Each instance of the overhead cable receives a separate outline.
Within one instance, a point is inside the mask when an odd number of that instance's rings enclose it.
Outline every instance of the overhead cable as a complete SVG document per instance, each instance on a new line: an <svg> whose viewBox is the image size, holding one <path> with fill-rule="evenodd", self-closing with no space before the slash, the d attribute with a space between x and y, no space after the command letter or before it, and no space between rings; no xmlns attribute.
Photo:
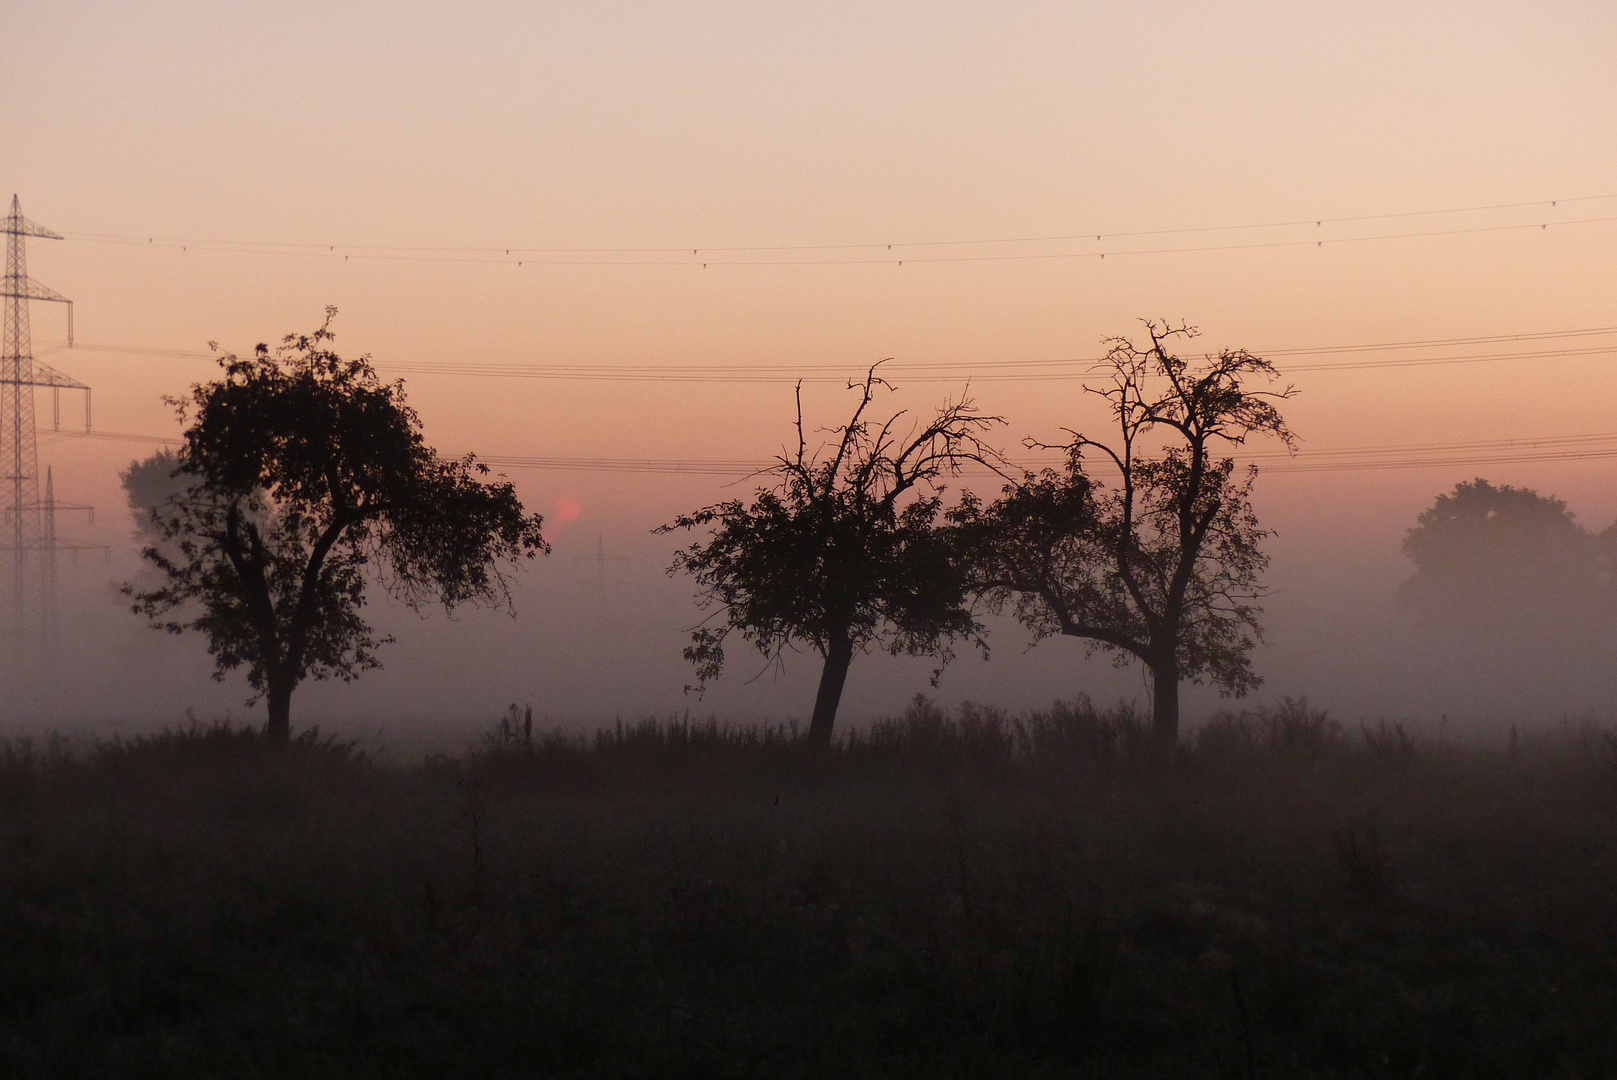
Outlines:
<svg viewBox="0 0 1617 1080"><path fill-rule="evenodd" d="M68 238L86 242L203 251L363 260L565 266L682 266L687 267L894 264L906 262L960 262L1089 258L1306 246L1534 229L1612 221L1617 217L1600 216L1554 220L1546 216L1531 222L1347 236L1321 236L1243 243L1050 252L925 254L939 249L1061 243L1099 244L1156 237L1191 236L1333 226L1524 209L1556 209L1565 204L1593 203L1617 199L1615 194L1345 216L1321 216L1240 224L1130 230L1099 229L1039 235L813 244L550 247L515 244L422 246L217 239L113 233L73 233ZM855 257L735 258L749 255L846 252Z"/></svg>
<svg viewBox="0 0 1617 1080"><path fill-rule="evenodd" d="M1276 366L1285 374L1590 357L1617 354L1617 342L1548 349L1442 354L1441 350L1491 344L1568 341L1580 338L1617 338L1617 325L1580 329L1253 351L1262 357L1281 360ZM671 364L559 364L408 361L377 365L385 374L573 381L715 383L842 383L868 366L843 363ZM1003 382L1081 379L1105 370L1102 357L1044 360L890 361L882 370L910 382ZM184 359L216 359L219 354L196 351L80 343L78 351L171 356ZM1295 362L1286 358L1332 357L1375 352L1403 352L1430 349L1438 355L1415 357L1404 356ZM41 356L61 349L41 350Z"/></svg>

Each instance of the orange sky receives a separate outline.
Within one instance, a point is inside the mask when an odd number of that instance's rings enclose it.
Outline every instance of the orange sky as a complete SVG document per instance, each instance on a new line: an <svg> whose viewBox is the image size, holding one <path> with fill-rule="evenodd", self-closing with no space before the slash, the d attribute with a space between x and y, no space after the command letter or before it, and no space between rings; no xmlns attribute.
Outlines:
<svg viewBox="0 0 1617 1080"><path fill-rule="evenodd" d="M1617 219L1617 197L1545 207L1548 200L1617 195L1617 8L1602 2L1474 3L1268 4L921 4L338 4L70 3L7 6L0 14L0 191L68 240L29 244L32 275L75 300L80 343L194 351L212 339L233 350L317 324L324 304L339 306L339 349L372 353L382 369L426 363L652 365L836 364L852 372L877 359L963 363L1084 357L1146 315L1200 324L1207 345L1277 349L1617 326ZM768 456L788 433L790 386L547 381L412 374L407 387L437 446L489 455L751 458ZM1298 375L1289 415L1308 448L1617 431L1617 355ZM1540 205L1307 227L916 249L899 265L555 265L432 248L701 248L943 241L1200 228L1514 204ZM1419 507L1476 470L1276 475L1260 483L1264 512L1293 537L1392 546ZM713 478L522 471L521 492L581 547L603 529L633 537L672 514L732 493ZM211 374L206 360L82 349L61 353L61 312L35 305L35 353L94 386L97 427L108 432L172 432L161 398ZM1074 382L997 383L978 374L975 397L1009 419L1007 443L1098 421ZM57 439L42 444L65 495L103 505L99 535L120 544L125 533L113 471L147 446ZM1556 492L1597 527L1617 516L1608 461L1488 466L1489 478ZM714 262L886 258L882 251L723 253ZM957 387L896 378L902 403L923 409ZM1290 241L1320 236L1335 244L1123 255L1123 251ZM829 421L844 409L831 387L811 387L810 402ZM332 245L326 256L241 250L259 244ZM925 263L937 254L1084 256ZM681 259L642 254L547 257L595 261ZM1358 237L1432 230L1450 235L1373 240Z"/></svg>

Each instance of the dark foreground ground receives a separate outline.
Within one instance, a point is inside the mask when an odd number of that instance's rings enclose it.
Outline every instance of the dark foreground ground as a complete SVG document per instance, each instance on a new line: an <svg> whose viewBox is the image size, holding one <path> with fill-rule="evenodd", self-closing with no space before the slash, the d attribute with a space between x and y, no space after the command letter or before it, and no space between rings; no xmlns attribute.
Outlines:
<svg viewBox="0 0 1617 1080"><path fill-rule="evenodd" d="M1167 763L1140 751L1131 717L1066 706L1016 721L975 710L947 719L924 705L829 755L813 756L781 734L677 723L637 725L586 743L526 735L515 715L473 754L416 765L377 763L339 744L307 738L279 752L245 731L213 728L79 750L15 743L0 751L0 1075L23 1077L1065 1077L1617 1077L1617 768L1609 735L1559 735L1489 752L1420 742L1389 726L1342 731L1295 703L1215 723Z"/></svg>

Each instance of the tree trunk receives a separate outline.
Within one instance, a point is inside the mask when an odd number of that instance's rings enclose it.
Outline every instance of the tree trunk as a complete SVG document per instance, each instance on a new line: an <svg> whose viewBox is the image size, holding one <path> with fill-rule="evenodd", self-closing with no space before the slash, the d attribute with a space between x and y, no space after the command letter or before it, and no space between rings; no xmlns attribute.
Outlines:
<svg viewBox="0 0 1617 1080"><path fill-rule="evenodd" d="M852 641L847 633L833 635L828 645L808 735L809 745L826 750L830 746L833 726L853 652Z"/></svg>
<svg viewBox="0 0 1617 1080"><path fill-rule="evenodd" d="M1153 733L1157 741L1165 747L1174 747L1178 744L1179 724L1179 692L1180 678L1177 664L1170 661L1151 665L1153 681L1152 716Z"/></svg>
<svg viewBox="0 0 1617 1080"><path fill-rule="evenodd" d="M268 721L264 731L267 741L274 743L289 743L290 727L290 702L293 686L272 683L266 693L268 708Z"/></svg>

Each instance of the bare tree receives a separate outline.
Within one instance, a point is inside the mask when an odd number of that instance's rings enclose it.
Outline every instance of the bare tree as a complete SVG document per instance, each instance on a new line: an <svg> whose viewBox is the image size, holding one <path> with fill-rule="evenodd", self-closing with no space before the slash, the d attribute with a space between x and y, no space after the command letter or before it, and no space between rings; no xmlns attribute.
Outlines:
<svg viewBox="0 0 1617 1080"><path fill-rule="evenodd" d="M1000 455L981 441L982 433L1002 420L980 413L968 397L944 405L932 419L901 434L902 410L878 425L866 418L878 390L892 389L877 373L877 366L848 387L861 395L849 422L828 430L829 443L810 451L798 384L795 451L784 451L764 473L776 482L757 491L751 502L733 500L709 506L657 530L712 528L711 537L677 553L669 573L684 571L696 578L701 606L712 610L684 652L704 684L723 670L726 638L736 632L777 665L794 642L805 643L825 659L808 734L812 744L828 746L852 656L876 644L893 654L934 655L942 668L958 638L982 643L960 566L941 526L943 478L955 475L965 462L997 463Z"/></svg>
<svg viewBox="0 0 1617 1080"><path fill-rule="evenodd" d="M1108 384L1085 389L1105 399L1116 425L1117 439L1109 443L1069 429L1066 470L1027 475L987 507L968 495L952 515L960 547L971 552L973 587L996 612L1008 605L1038 639L1057 634L1087 639L1094 649L1115 654L1119 664L1141 661L1152 674L1153 727L1165 741L1178 738L1180 680L1210 680L1224 692L1239 696L1258 684L1249 654L1261 638L1259 574L1268 564L1259 544L1270 534L1259 526L1250 498L1256 467L1241 470L1220 450L1266 434L1293 448L1295 439L1274 403L1292 396L1293 388L1259 392L1248 387L1256 377L1271 382L1278 374L1268 362L1243 350L1224 350L1195 367L1168 351L1174 337L1196 337L1195 329L1146 322L1150 344L1142 349L1127 338L1108 338ZM1114 475L1110 486L1094 475L1096 459Z"/></svg>

